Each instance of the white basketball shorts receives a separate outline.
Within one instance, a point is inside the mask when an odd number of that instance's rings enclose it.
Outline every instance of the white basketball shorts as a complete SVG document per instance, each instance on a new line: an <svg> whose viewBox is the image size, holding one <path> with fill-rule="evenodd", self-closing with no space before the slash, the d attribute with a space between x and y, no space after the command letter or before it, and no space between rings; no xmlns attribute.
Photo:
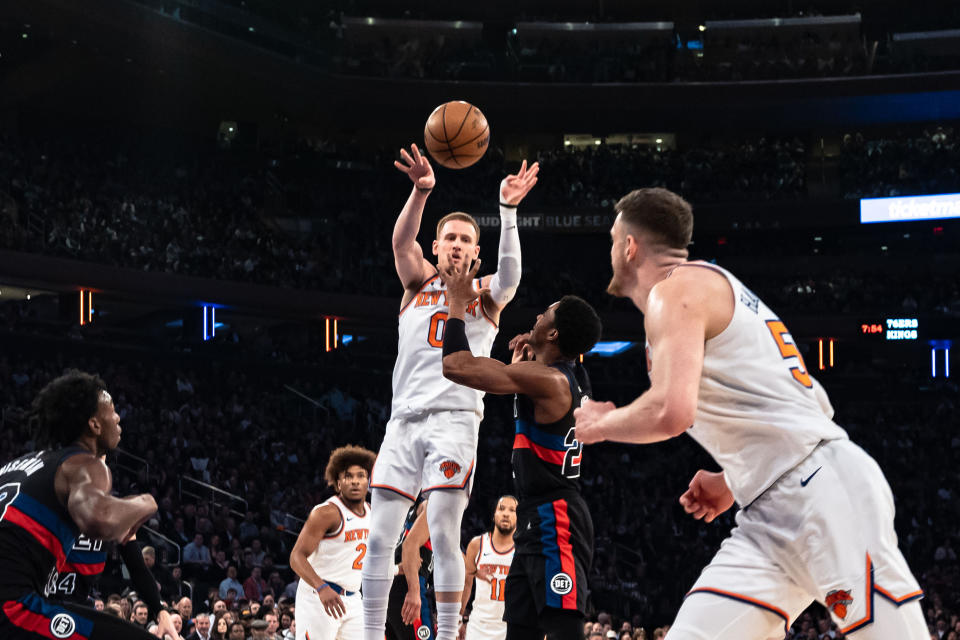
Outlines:
<svg viewBox="0 0 960 640"><path fill-rule="evenodd" d="M384 439L381 445L371 479L370 487L391 490L414 501L421 490L425 492L440 489L461 489L470 492L473 480L480 417L474 411L437 411L414 417L393 418L388 422Z"/></svg>
<svg viewBox="0 0 960 640"><path fill-rule="evenodd" d="M295 599L296 640L355 640L363 637L363 610L361 593L355 592L351 595L341 595L346 611L343 617L333 618L327 614L315 590L301 580Z"/></svg>
<svg viewBox="0 0 960 640"><path fill-rule="evenodd" d="M688 594L685 609L692 599L710 594L758 606L782 618L785 630L814 599L824 605L843 633L850 633L873 623L875 598L883 598L897 606L918 599L923 595L898 546L894 525L894 503L892 493L877 463L857 445L846 439L824 442L792 470L785 474L752 504L737 513L736 526Z"/></svg>

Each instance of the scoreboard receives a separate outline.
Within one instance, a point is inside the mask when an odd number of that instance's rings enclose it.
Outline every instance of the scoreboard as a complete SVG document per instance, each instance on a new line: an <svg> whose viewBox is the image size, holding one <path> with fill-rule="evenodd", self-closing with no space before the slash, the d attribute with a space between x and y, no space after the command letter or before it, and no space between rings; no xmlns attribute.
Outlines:
<svg viewBox="0 0 960 640"><path fill-rule="evenodd" d="M882 337L888 341L907 340L917 340L920 336L919 330L920 326L919 319L914 317L896 318L872 319L859 323L859 335L871 337Z"/></svg>

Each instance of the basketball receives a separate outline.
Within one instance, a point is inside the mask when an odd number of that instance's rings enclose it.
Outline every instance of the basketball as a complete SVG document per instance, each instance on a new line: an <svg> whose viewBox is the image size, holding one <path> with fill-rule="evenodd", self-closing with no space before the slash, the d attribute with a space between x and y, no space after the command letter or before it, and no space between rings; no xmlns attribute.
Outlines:
<svg viewBox="0 0 960 640"><path fill-rule="evenodd" d="M442 166L452 169L461 169L471 166L483 156L488 147L490 138L489 126L486 118L478 108L465 101L450 101L439 106L432 112L427 120L424 132L425 146L432 158Z"/></svg>

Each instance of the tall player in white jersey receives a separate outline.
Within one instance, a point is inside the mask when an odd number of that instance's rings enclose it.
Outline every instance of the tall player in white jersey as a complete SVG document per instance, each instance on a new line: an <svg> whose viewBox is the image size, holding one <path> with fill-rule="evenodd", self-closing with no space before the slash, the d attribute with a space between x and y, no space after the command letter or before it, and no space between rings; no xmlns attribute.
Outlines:
<svg viewBox="0 0 960 640"><path fill-rule="evenodd" d="M290 556L290 565L300 578L296 594L296 640L354 640L362 636L361 571L366 553L371 521L371 509L365 501L368 490L369 479L376 457L370 450L349 445L332 451L325 472L325 480L337 492L335 496L314 507L298 537Z"/></svg>
<svg viewBox="0 0 960 640"><path fill-rule="evenodd" d="M515 547L513 538L517 525L517 498L505 494L498 501L495 509L493 530L474 537L468 545L464 558L466 575L461 610L461 637L467 640L506 640L507 624L503 619L506 581L514 555ZM472 609L468 617L466 610L474 584L475 592Z"/></svg>
<svg viewBox="0 0 960 640"><path fill-rule="evenodd" d="M917 598L923 595L897 546L892 493L878 465L832 420L833 410L822 387L811 377L787 328L772 311L728 271L707 263L686 261L693 224L692 210L684 199L664 189L642 189L630 193L616 204L617 217L611 230L613 277L607 292L631 299L644 314L651 388L626 407L591 401L577 411L576 439L585 444L607 441L650 444L688 433L712 455L723 471L715 473L699 470L679 500L689 514L709 522L737 502L736 526L687 596L667 637L674 640L783 638L789 625L813 600L824 604L843 633L855 639L927 640L928 634Z"/></svg>
<svg viewBox="0 0 960 640"><path fill-rule="evenodd" d="M403 161L394 163L414 184L393 231L393 249L397 273L405 290L400 306L398 355L394 370L392 410L371 482L374 519L363 576L364 610L364 640L383 640L394 547L409 507L420 490L431 494L426 513L433 548L438 640L452 640L456 637L464 570L459 543L461 522L473 478L478 429L483 410L482 393L451 382L442 377L442 338L448 310L440 272L448 265L468 264L479 256L479 227L467 213L453 212L440 220L432 247L438 265L426 260L417 239L425 203L436 182L429 162L413 144L410 152L401 150ZM466 332L477 355L489 356L501 310L513 298L520 279L520 249L515 208L537 182L538 165L523 163L518 173L505 177L500 186L501 228L497 272L478 281L478 289L489 289L467 312Z"/></svg>

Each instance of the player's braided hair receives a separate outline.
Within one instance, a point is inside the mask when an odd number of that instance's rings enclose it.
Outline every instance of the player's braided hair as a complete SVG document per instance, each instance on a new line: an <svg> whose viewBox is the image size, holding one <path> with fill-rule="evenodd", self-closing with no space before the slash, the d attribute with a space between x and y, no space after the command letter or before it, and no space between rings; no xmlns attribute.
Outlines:
<svg viewBox="0 0 960 640"><path fill-rule="evenodd" d="M97 413L101 395L106 388L106 383L98 376L71 368L64 374L48 383L39 393L33 403L33 420L35 427L35 438L39 447L57 447L69 445L80 437L87 428L89 419Z"/></svg>
<svg viewBox="0 0 960 640"><path fill-rule="evenodd" d="M362 447L351 445L347 445L336 449L332 452L325 470L325 480L329 486L336 488L339 477L350 467L356 465L360 466L366 470L369 477L372 471L377 456L373 452Z"/></svg>
<svg viewBox="0 0 960 640"><path fill-rule="evenodd" d="M591 305L581 298L573 295L567 295L562 298L554 309L554 324L558 333L557 344L563 356L572 359L590 350L599 339L602 331L601 320Z"/></svg>

